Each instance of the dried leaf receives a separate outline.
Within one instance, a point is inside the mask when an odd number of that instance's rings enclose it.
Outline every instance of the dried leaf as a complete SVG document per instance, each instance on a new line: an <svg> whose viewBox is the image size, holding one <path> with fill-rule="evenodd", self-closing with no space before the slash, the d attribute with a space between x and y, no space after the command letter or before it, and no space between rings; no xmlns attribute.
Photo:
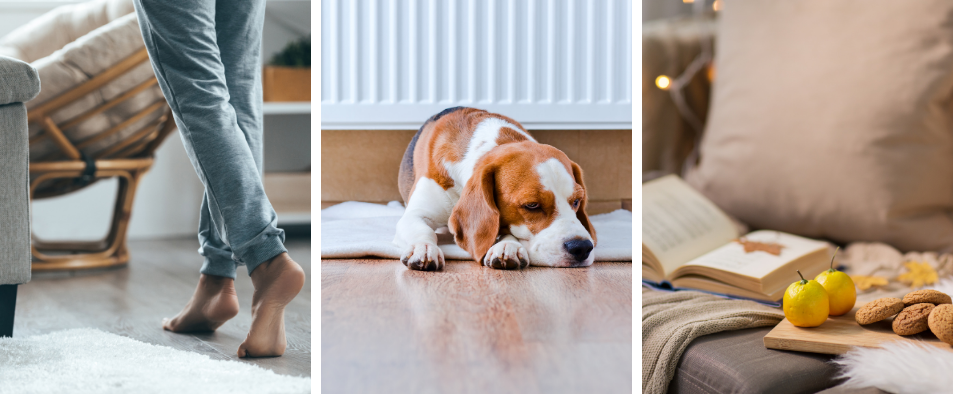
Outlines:
<svg viewBox="0 0 953 394"><path fill-rule="evenodd" d="M938 279L938 274L928 262L915 262L911 261L903 264L909 271L898 276L897 280L909 285L912 288L918 288L927 285L936 283Z"/></svg>
<svg viewBox="0 0 953 394"><path fill-rule="evenodd" d="M863 291L875 286L885 286L888 284L888 280L885 277L875 276L851 275L850 277L858 289Z"/></svg>
<svg viewBox="0 0 953 394"><path fill-rule="evenodd" d="M752 253L756 251L762 251L776 256L780 256L781 250L784 246L780 244L776 243L765 243L756 241L752 241L742 238L734 240L743 246L745 253Z"/></svg>

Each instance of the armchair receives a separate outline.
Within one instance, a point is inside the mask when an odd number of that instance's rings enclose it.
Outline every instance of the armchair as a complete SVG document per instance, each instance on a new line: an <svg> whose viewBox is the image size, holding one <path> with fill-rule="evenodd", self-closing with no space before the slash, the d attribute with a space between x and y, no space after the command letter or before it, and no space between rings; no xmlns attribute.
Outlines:
<svg viewBox="0 0 953 394"><path fill-rule="evenodd" d="M29 136L29 197L34 200L64 195L86 187L102 179L118 178L118 186L109 231L103 239L95 241L46 240L32 236L32 269L37 271L100 268L127 264L129 260L126 238L137 185L153 163L155 150L176 127L150 65L131 0L92 0L59 7L0 38L0 52L30 63L43 81L43 90L27 104Z"/></svg>

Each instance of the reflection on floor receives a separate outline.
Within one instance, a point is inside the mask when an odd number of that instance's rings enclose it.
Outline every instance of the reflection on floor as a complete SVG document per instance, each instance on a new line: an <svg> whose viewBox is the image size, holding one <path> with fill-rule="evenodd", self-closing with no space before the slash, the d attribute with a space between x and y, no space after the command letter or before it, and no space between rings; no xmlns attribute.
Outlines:
<svg viewBox="0 0 953 394"><path fill-rule="evenodd" d="M284 356L275 358L251 359L238 359L235 352L245 337L251 322L251 301L253 287L245 269L240 267L236 284L241 310L238 316L226 323L213 334L175 334L161 329L161 318L174 316L190 298L197 282L203 258L197 254L198 242L194 237L184 239L136 241L129 242L131 262L124 268L87 272L35 273L32 282L19 286L14 331L14 337L27 336L71 328L88 327L114 333L145 342L205 354L214 359L229 359L256 364L280 374L310 376L311 366L311 285L310 240L289 238L286 243L290 255L305 268L307 280L301 293L288 306L285 314L288 347Z"/></svg>
<svg viewBox="0 0 953 394"><path fill-rule="evenodd" d="M630 393L632 389L632 263L597 263L588 268L574 269L531 268L523 271L503 271L482 267L473 262L449 261L443 272L409 271L397 260L324 260L321 264L322 330L322 391L332 393L371 392L457 392L490 393L505 392Z"/></svg>

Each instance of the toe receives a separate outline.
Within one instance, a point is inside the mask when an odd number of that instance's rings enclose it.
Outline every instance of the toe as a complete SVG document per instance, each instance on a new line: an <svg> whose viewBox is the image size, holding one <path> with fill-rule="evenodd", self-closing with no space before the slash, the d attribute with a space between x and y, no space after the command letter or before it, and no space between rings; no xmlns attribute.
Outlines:
<svg viewBox="0 0 953 394"><path fill-rule="evenodd" d="M431 267L432 262L425 261L421 260L422 261L416 261L412 263L411 264L410 268L416 270L426 271L430 271L433 270Z"/></svg>
<svg viewBox="0 0 953 394"><path fill-rule="evenodd" d="M506 259L505 255L501 255L501 256L494 259L494 268L501 269L511 269L508 259Z"/></svg>
<svg viewBox="0 0 953 394"><path fill-rule="evenodd" d="M526 268L529 266L528 255L525 250L525 249L521 247L521 248L518 249L517 254L519 261L520 268Z"/></svg>
<svg viewBox="0 0 953 394"><path fill-rule="evenodd" d="M411 246L402 258L404 265L413 270L432 271L438 269L437 255L434 250L437 247L424 243L420 243Z"/></svg>
<svg viewBox="0 0 953 394"><path fill-rule="evenodd" d="M506 270L519 269L528 266L525 256L526 254L524 248L520 244L512 242L502 242L493 246L488 252L483 261L483 265L497 269L508 269Z"/></svg>
<svg viewBox="0 0 953 394"><path fill-rule="evenodd" d="M493 257L491 261L490 266L495 269L503 269L503 265L502 260L498 257Z"/></svg>
<svg viewBox="0 0 953 394"><path fill-rule="evenodd" d="M442 269L443 265L443 258L438 248L434 246L423 244L415 246L412 256L408 258L405 264L409 269L427 271L433 271Z"/></svg>
<svg viewBox="0 0 953 394"><path fill-rule="evenodd" d="M518 255L518 250L521 246L517 244L510 244L505 245L504 254L504 258L507 263L508 269L517 269L521 267Z"/></svg>
<svg viewBox="0 0 953 394"><path fill-rule="evenodd" d="M445 260L441 250L440 250L438 246L435 251L434 250L435 254L433 261L434 261L434 270L441 270L444 268L445 264Z"/></svg>

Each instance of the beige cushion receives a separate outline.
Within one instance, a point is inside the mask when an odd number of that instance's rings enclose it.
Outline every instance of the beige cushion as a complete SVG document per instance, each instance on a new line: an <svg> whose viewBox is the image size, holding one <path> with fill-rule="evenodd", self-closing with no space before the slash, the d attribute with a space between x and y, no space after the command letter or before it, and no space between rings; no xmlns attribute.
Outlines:
<svg viewBox="0 0 953 394"><path fill-rule="evenodd" d="M111 21L133 12L134 8L132 0L94 0L86 2L66 5L58 7L29 22L25 25L0 38L0 55L7 56L29 62L45 57L69 43L97 28L102 26Z"/></svg>
<svg viewBox="0 0 953 394"><path fill-rule="evenodd" d="M953 250L953 129L950 102L953 89L953 25L949 21L953 3L945 1L900 2L881 0L830 1L826 0L770 1L726 1L719 20L712 104L698 166L688 171L687 180L729 213L757 228L773 229L843 242L882 241L903 250Z"/></svg>
<svg viewBox="0 0 953 394"><path fill-rule="evenodd" d="M49 36L64 40L85 31L83 35L40 58L31 62L40 75L41 91L36 98L27 103L28 111L90 80L144 47L136 16L130 0L98 0L92 2L60 7L37 19L43 23L33 22L11 33L15 40L4 38L0 43L16 42L19 48L32 48L47 45L47 41L26 42L26 38L42 39ZM155 85L124 102L63 131L72 142L78 143L120 124L162 98L161 90ZM144 62L132 70L53 114L53 120L59 123L72 119L128 91L137 85L154 77L150 62ZM89 155L95 155L144 128L161 116L165 108L159 108L112 135L82 148ZM31 145L30 156L32 161L43 160L60 150L50 139L43 139ZM30 137L36 136L43 127L37 122L30 125ZM60 29L61 25L68 33L54 34L46 33ZM65 17L71 12L79 13L71 18ZM109 19L124 11L124 16ZM100 21L103 25L94 27Z"/></svg>

